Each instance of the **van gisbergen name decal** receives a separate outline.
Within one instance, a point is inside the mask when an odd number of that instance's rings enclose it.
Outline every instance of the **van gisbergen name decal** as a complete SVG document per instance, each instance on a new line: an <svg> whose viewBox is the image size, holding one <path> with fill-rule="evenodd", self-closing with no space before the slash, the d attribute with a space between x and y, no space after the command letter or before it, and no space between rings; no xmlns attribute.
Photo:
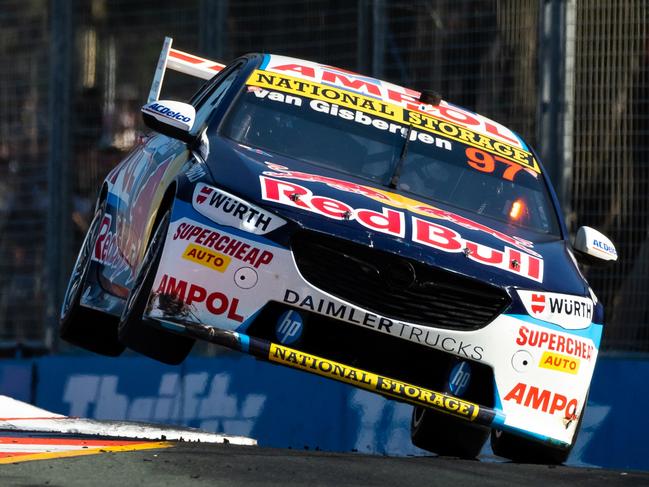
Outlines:
<svg viewBox="0 0 649 487"><path fill-rule="evenodd" d="M264 68L265 71L278 73L283 75L287 74L324 85L337 87L347 91L368 95L399 106L411 111L417 111L432 114L441 119L451 121L466 127L470 128L474 131L506 142L517 147L526 148L521 140L508 128L492 120L457 106L452 105L442 100L439 105L422 104L420 100L420 93L414 90L339 68L281 56L274 55L268 57L268 61Z"/></svg>
<svg viewBox="0 0 649 487"><path fill-rule="evenodd" d="M476 132L459 123L459 118L455 121L444 119L433 113L424 113L405 109L398 105L358 93L282 74L256 70L251 75L247 81L248 85L272 90L276 90L296 95L319 100L382 117L386 119L418 128L444 138L452 140L485 150L539 173L540 167L532 154L521 148L491 137L485 132ZM446 107L446 111L454 110L450 107ZM468 116L464 113L463 117L467 120Z"/></svg>
<svg viewBox="0 0 649 487"><path fill-rule="evenodd" d="M422 405L472 421L477 417L480 410L479 406L470 402L375 374L279 345L271 343L268 357L270 361L350 384L363 389L389 396L414 404Z"/></svg>
<svg viewBox="0 0 649 487"><path fill-rule="evenodd" d="M380 212L363 208L353 208L344 202L333 198L316 195L307 188L295 183L279 180L260 175L262 198L267 201L284 205L315 213L330 219L354 221L368 229L405 239L406 227L405 214L401 211L384 207ZM539 282L543 281L543 260L507 246L501 251L463 238L457 231L412 215L412 234L409 239L416 243L449 253L462 253L469 259L480 264L495 267Z"/></svg>

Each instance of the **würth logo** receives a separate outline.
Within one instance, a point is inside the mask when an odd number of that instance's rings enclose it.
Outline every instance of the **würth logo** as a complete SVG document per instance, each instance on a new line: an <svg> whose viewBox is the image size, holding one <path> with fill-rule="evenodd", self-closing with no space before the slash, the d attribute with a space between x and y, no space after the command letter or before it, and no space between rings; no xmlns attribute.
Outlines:
<svg viewBox="0 0 649 487"><path fill-rule="evenodd" d="M545 310L545 305L546 299L544 295L540 294L533 294L531 299L532 303L531 308L532 312L536 314L541 313Z"/></svg>
<svg viewBox="0 0 649 487"><path fill-rule="evenodd" d="M200 190L200 191L196 198L197 203L201 204L205 202L208 196L210 196L213 190L212 188L205 186Z"/></svg>

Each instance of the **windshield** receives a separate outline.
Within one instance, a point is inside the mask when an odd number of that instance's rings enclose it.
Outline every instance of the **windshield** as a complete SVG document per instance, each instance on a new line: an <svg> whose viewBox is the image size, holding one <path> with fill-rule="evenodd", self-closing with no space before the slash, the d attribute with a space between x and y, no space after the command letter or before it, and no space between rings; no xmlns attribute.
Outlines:
<svg viewBox="0 0 649 487"><path fill-rule="evenodd" d="M220 134L239 143L368 180L409 195L441 202L518 226L549 234L558 234L558 224L541 173L482 149L427 132L421 127L413 127L355 109L342 107L329 101L248 85L220 128Z"/></svg>

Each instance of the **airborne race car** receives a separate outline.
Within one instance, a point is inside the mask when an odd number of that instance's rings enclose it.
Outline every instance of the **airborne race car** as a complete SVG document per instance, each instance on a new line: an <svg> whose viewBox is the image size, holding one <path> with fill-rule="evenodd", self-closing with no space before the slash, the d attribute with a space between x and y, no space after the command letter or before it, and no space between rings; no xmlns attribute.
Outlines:
<svg viewBox="0 0 649 487"><path fill-rule="evenodd" d="M101 354L117 356L127 347L165 363L179 364L199 338L413 404L412 438L415 445L443 455L476 456L490 434L494 453L519 461L562 462L568 457L584 411L602 333L603 309L579 270L576 258L585 262L617 260L612 242L592 228L581 227L572 246L555 195L535 153L519 136L500 124L432 96L332 67L280 56L251 54L224 66L174 49L166 38L148 101L142 110L146 125L157 131L108 174L100 190L93 219L74 268L62 307L60 334L65 340ZM157 100L167 67L209 80L188 103Z"/></svg>

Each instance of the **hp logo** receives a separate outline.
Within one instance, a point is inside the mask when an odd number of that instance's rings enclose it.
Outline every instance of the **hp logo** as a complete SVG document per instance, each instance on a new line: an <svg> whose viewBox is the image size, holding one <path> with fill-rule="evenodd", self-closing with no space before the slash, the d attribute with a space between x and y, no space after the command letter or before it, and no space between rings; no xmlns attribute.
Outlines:
<svg viewBox="0 0 649 487"><path fill-rule="evenodd" d="M277 338L281 344L290 344L298 340L302 334L303 324L303 320L300 314L296 311L291 310L284 312L279 318L275 330Z"/></svg>
<svg viewBox="0 0 649 487"><path fill-rule="evenodd" d="M449 376L449 388L451 393L457 396L462 396L466 391L469 385L471 376L471 368L468 362L462 361L454 366Z"/></svg>

